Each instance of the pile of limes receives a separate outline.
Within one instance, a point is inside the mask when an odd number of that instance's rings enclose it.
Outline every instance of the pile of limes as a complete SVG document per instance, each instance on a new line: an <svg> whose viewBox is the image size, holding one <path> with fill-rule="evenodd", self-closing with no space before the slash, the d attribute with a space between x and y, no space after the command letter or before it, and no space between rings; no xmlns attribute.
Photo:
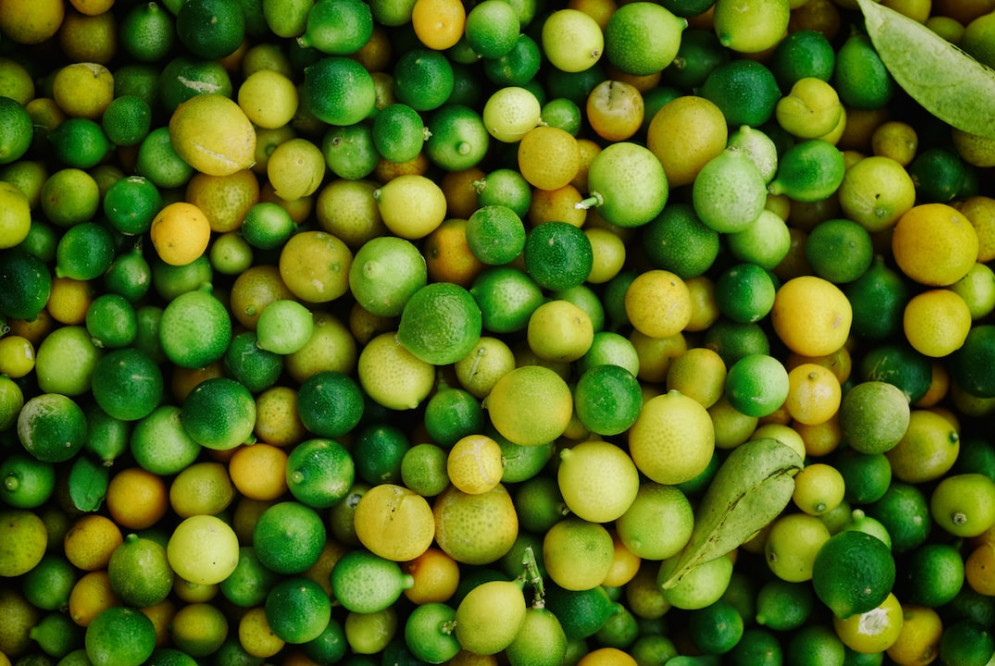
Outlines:
<svg viewBox="0 0 995 666"><path fill-rule="evenodd" d="M980 135L933 118L990 119L995 102L959 92L995 90L995 0L887 0L872 26L861 0L0 0L0 666L507 664L512 666L992 664L995 641L995 126ZM975 60L940 89L903 90L876 38L916 34L935 74L957 46ZM788 483L739 489L723 461L751 439L798 462ZM695 513L710 490L774 520L742 536L714 510ZM739 543L731 552L694 557L717 543Z"/></svg>

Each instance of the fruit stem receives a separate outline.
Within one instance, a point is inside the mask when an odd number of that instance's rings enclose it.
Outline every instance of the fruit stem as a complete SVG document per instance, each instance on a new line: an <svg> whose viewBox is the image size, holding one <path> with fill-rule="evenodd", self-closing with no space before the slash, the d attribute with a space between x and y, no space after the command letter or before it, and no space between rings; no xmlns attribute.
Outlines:
<svg viewBox="0 0 995 666"><path fill-rule="evenodd" d="M951 522L955 525L964 525L968 520L967 515L960 511L956 511L951 516Z"/></svg>
<svg viewBox="0 0 995 666"><path fill-rule="evenodd" d="M439 625L439 629L443 634L450 635L456 630L457 620L450 620L444 622Z"/></svg>
<svg viewBox="0 0 995 666"><path fill-rule="evenodd" d="M574 205L574 209L589 209L592 207L598 207L604 204L604 197L598 192L592 192L589 197L582 200Z"/></svg>
<svg viewBox="0 0 995 666"><path fill-rule="evenodd" d="M535 556L531 546L527 546L523 554L522 562L524 569L522 576L528 583L532 585L534 591L533 608L544 608L544 598L545 592L542 577L539 571Z"/></svg>

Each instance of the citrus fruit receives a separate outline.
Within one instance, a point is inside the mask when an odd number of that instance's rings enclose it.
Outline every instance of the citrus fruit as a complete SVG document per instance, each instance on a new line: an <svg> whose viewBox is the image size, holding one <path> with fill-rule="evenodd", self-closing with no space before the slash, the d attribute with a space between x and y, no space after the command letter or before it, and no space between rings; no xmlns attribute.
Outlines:
<svg viewBox="0 0 995 666"><path fill-rule="evenodd" d="M689 481L705 470L714 453L715 435L711 419L703 406L695 400L676 391L670 391L646 401L638 418L629 431L629 452L641 472L657 483L672 485Z"/></svg>

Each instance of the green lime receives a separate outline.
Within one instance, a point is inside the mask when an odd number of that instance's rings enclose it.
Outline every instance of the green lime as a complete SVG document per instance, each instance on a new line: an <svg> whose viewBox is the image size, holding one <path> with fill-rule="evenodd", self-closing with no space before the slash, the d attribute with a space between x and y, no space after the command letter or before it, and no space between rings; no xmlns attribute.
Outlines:
<svg viewBox="0 0 995 666"><path fill-rule="evenodd" d="M166 599L173 587L173 573L168 562L165 548L154 540L142 538L135 534L128 534L121 545L112 552L107 568L111 588L125 604L141 608L157 604Z"/></svg>
<svg viewBox="0 0 995 666"><path fill-rule="evenodd" d="M158 475L176 474L196 460L202 447L188 435L182 425L180 407L172 405L163 405L154 410L150 415L136 423L130 438L130 450L137 463L144 469Z"/></svg>
<svg viewBox="0 0 995 666"><path fill-rule="evenodd" d="M732 266L721 273L715 283L715 302L721 314L736 322L745 323L756 322L766 317L773 305L776 287L770 273L755 264L743 263Z"/></svg>
<svg viewBox="0 0 995 666"><path fill-rule="evenodd" d="M282 246L296 230L296 224L285 208L273 202L261 202L253 205L247 212L240 230L242 236L248 244L255 248L269 250Z"/></svg>
<svg viewBox="0 0 995 666"><path fill-rule="evenodd" d="M333 616L323 631L315 638L303 644L302 649L304 654L318 663L336 663L346 657L348 645L342 624Z"/></svg>
<svg viewBox="0 0 995 666"><path fill-rule="evenodd" d="M89 390L93 371L102 354L94 344L86 329L81 326L64 326L53 331L43 340L36 353L35 372L40 389L49 393L58 393L71 396L81 395Z"/></svg>
<svg viewBox="0 0 995 666"><path fill-rule="evenodd" d="M144 177L160 188L175 188L184 185L194 175L194 169L181 158L173 146L169 134L169 128L165 126L151 130L139 145L135 171L137 175Z"/></svg>
<svg viewBox="0 0 995 666"><path fill-rule="evenodd" d="M844 665L846 656L846 647L829 624L812 624L801 628L788 639L784 650L785 663L804 665Z"/></svg>
<svg viewBox="0 0 995 666"><path fill-rule="evenodd" d="M985 664L995 652L995 638L990 628L978 624L969 620L960 620L945 626L939 644L939 658L943 663L976 664Z"/></svg>
<svg viewBox="0 0 995 666"><path fill-rule="evenodd" d="M330 55L346 55L354 53L370 40L374 29L373 16L369 5L359 0L326 0L315 3L308 12L305 32L297 40L299 45L312 48Z"/></svg>
<svg viewBox="0 0 995 666"><path fill-rule="evenodd" d="M101 127L98 123L87 118L69 118L61 123L55 130L48 135L48 140L52 143L54 156L65 166L84 169L88 169L97 165L104 159L111 147L111 143Z"/></svg>
<svg viewBox="0 0 995 666"><path fill-rule="evenodd" d="M183 266L176 266L168 264L157 257L153 257L151 266L152 276L152 284L159 296L166 301L171 301L182 294L195 291L210 284L213 278L213 269L208 257L203 255Z"/></svg>
<svg viewBox="0 0 995 666"><path fill-rule="evenodd" d="M152 65L136 63L130 63L117 68L114 73L114 91L115 97L130 96L137 96L152 108L160 101L158 85L160 73L158 69ZM173 23L168 18L170 27Z"/></svg>
<svg viewBox="0 0 995 666"><path fill-rule="evenodd" d="M788 373L779 360L766 354L750 354L738 360L730 366L726 379L726 395L731 405L738 411L749 416L758 417L766 416L777 410L784 402L787 397L789 388Z"/></svg>
<svg viewBox="0 0 995 666"><path fill-rule="evenodd" d="M740 323L724 318L720 318L705 332L704 341L704 346L718 353L727 367L744 357L753 354L770 354L770 343L764 330L758 323Z"/></svg>
<svg viewBox="0 0 995 666"><path fill-rule="evenodd" d="M489 205L478 208L467 220L467 242L472 253L485 264L494 265L507 264L519 256L525 247L526 231L521 219L511 208L501 205Z"/></svg>
<svg viewBox="0 0 995 666"><path fill-rule="evenodd" d="M355 463L358 476L364 481L374 485L384 483L398 483L401 476L401 464L404 456L411 446L408 436L399 428L386 424L376 424L363 427L357 434L351 449Z"/></svg>
<svg viewBox="0 0 995 666"><path fill-rule="evenodd" d="M874 340L882 340L900 331L902 327L902 314L910 296L907 283L900 274L888 266L882 257L874 259L866 271L853 281L843 287L844 292L851 304L853 312L852 332L856 335Z"/></svg>
<svg viewBox="0 0 995 666"><path fill-rule="evenodd" d="M528 273L539 286L551 290L560 290L579 285L585 281L593 264L593 251L589 240L582 230L566 222L550 221L533 228L528 232L524 252L525 265Z"/></svg>
<svg viewBox="0 0 995 666"><path fill-rule="evenodd" d="M257 344L261 349L282 355L288 355L300 350L310 339L314 325L311 311L296 300L288 299L278 299L267 305L260 314L257 321Z"/></svg>
<svg viewBox="0 0 995 666"><path fill-rule="evenodd" d="M251 440L255 424L256 408L252 395L243 385L232 379L224 377L214 377L205 380L196 386L187 396L183 404L181 415L183 427L189 437L202 446L213 449L227 450Z"/></svg>
<svg viewBox="0 0 995 666"><path fill-rule="evenodd" d="M915 403L925 395L930 386L932 378L932 369L928 358L920 354L906 344L893 344L887 343L875 347L867 352L859 363L859 378L863 381L877 381L889 383L901 389L909 403Z"/></svg>
<svg viewBox="0 0 995 666"><path fill-rule="evenodd" d="M476 166L484 157L490 144L490 136L479 114L471 108L458 104L444 104L433 112L426 125L429 135L425 143L425 153L432 163L448 171L460 171ZM492 0L493 2L507 6L502 0Z"/></svg>
<svg viewBox="0 0 995 666"><path fill-rule="evenodd" d="M932 525L929 506L925 494L914 485L896 481L892 483L883 497L866 508L867 515L880 521L888 531L892 539L892 549L897 553L902 553L918 547L928 538Z"/></svg>
<svg viewBox="0 0 995 666"><path fill-rule="evenodd" d="M642 406L642 391L638 381L629 370L617 365L598 365L587 370L581 375L573 389L575 410L578 418L590 432L605 436L616 435L626 431L636 421Z"/></svg>
<svg viewBox="0 0 995 666"><path fill-rule="evenodd" d="M0 273L3 277L5 286L0 292L0 314L13 318L33 320L47 303L51 292L52 276L48 268L40 259L20 248L13 248L0 254Z"/></svg>
<svg viewBox="0 0 995 666"><path fill-rule="evenodd" d="M742 637L735 647L728 653L729 663L735 666L745 666L749 665L764 666L772 666L783 663L783 649L780 641L774 633L758 628L748 628L743 633Z"/></svg>
<svg viewBox="0 0 995 666"><path fill-rule="evenodd" d="M133 342L137 334L137 318L134 307L125 297L118 294L108 293L95 298L86 312L86 325L87 331L93 339L95 345L102 348L117 348L129 345Z"/></svg>
<svg viewBox="0 0 995 666"><path fill-rule="evenodd" d="M368 613L378 612L389 607L399 598L403 591L414 583L412 576L403 572L399 564L376 555L366 550L353 550L342 556L336 563L331 573L331 584L336 597L346 609L353 612Z"/></svg>
<svg viewBox="0 0 995 666"><path fill-rule="evenodd" d="M784 0L765 0L761 2L745 2L741 0L724 0L714 6L714 28L723 46L740 53L750 54L768 51L782 39L788 27L791 5Z"/></svg>
<svg viewBox="0 0 995 666"><path fill-rule="evenodd" d="M164 382L161 370L156 362L143 352L134 348L124 348L111 351L100 359L94 369L91 388L96 402L110 416L127 421L139 420L149 415L157 407L163 396Z"/></svg>
<svg viewBox="0 0 995 666"><path fill-rule="evenodd" d="M469 290L481 311L483 329L493 333L506 333L525 329L532 313L543 301L542 288L526 273L510 266L497 266L483 270L475 279Z"/></svg>
<svg viewBox="0 0 995 666"><path fill-rule="evenodd" d="M412 49L402 54L398 59L393 70L395 95L398 101L408 105L418 111L429 111L440 107L448 100L454 89L454 78L452 66L442 53L426 49Z"/></svg>
<svg viewBox="0 0 995 666"><path fill-rule="evenodd" d="M684 89L692 89L701 86L714 68L730 59L729 52L722 47L714 31L701 28L688 28L682 33L678 50L673 62L663 70L662 80L669 85ZM670 6L670 11L679 14L679 8Z"/></svg>
<svg viewBox="0 0 995 666"><path fill-rule="evenodd" d="M391 317L400 315L408 299L427 283L427 268L424 259L416 246L408 240L392 236L380 236L365 243L356 253L350 268L349 277L350 290L359 304L374 315Z"/></svg>
<svg viewBox="0 0 995 666"><path fill-rule="evenodd" d="M459 652L461 648L451 629L455 623L455 609L443 603L437 602L428 602L416 607L408 617L404 627L404 642L415 658L432 663L442 663L451 659Z"/></svg>
<svg viewBox="0 0 995 666"><path fill-rule="evenodd" d="M279 574L299 574L305 571L318 561L325 543L326 529L322 519L315 509L296 501L283 501L269 506L259 516L253 529L252 542L259 560L265 567Z"/></svg>
<svg viewBox="0 0 995 666"><path fill-rule="evenodd" d="M163 206L162 196L154 183L142 176L130 176L116 181L105 193L102 204L102 210L113 228L122 234L131 235L139 235L148 231L155 216Z"/></svg>
<svg viewBox="0 0 995 666"><path fill-rule="evenodd" d="M944 477L933 490L930 499L930 512L935 522L948 533L958 537L974 537L983 533L995 523L995 481L982 474L974 473L963 473Z"/></svg>
<svg viewBox="0 0 995 666"><path fill-rule="evenodd" d="M448 455L446 450L432 443L421 443L416 445L405 451L401 460L400 474L403 485L407 487L426 498L433 497L442 492L450 484L447 472L447 463Z"/></svg>
<svg viewBox="0 0 995 666"><path fill-rule="evenodd" d="M960 449L957 460L953 469L958 473L981 473L995 480L995 445L980 437L969 437L961 440Z"/></svg>
<svg viewBox="0 0 995 666"><path fill-rule="evenodd" d="M541 26L541 43L542 49L549 61L557 71L569 74L586 73L597 66L605 48L605 39L601 27L593 17L577 9L566 8L556 10L546 16ZM595 72L594 76L600 81L602 72Z"/></svg>
<svg viewBox="0 0 995 666"><path fill-rule="evenodd" d="M967 166L953 151L940 148L930 148L920 151L906 169L915 184L917 201L928 202L949 202L961 193L967 174Z"/></svg>
<svg viewBox="0 0 995 666"><path fill-rule="evenodd" d="M364 123L342 127L332 127L327 131L322 140L321 151L330 170L339 177L352 180L365 178L373 172L381 158L374 142L372 126Z"/></svg>
<svg viewBox="0 0 995 666"><path fill-rule="evenodd" d="M724 654L733 649L743 636L744 628L744 621L734 606L726 601L720 600L702 609L696 609L689 612L688 627L689 637L698 649L707 654Z"/></svg>
<svg viewBox="0 0 995 666"><path fill-rule="evenodd" d="M845 106L857 109L881 109L894 97L897 88L893 79L866 34L856 33L846 39L837 51L834 73L831 81L841 100Z"/></svg>
<svg viewBox="0 0 995 666"><path fill-rule="evenodd" d="M302 422L308 430L320 437L339 438L348 433L360 422L364 408L364 400L363 395L356 381L346 374L335 371L322 371L313 375L303 382L298 390L297 409Z"/></svg>
<svg viewBox="0 0 995 666"><path fill-rule="evenodd" d="M844 438L852 449L863 454L875 454L884 453L896 446L905 434L910 420L910 408L907 396L899 387L886 381L871 381L858 382L843 396L839 412L840 427Z"/></svg>
<svg viewBox="0 0 995 666"><path fill-rule="evenodd" d="M345 498L353 484L355 479L355 467L352 456L343 446L334 440L317 438L307 440L295 446L288 456L286 474L287 485L294 498L306 506L318 509L331 507Z"/></svg>
<svg viewBox="0 0 995 666"><path fill-rule="evenodd" d="M302 101L315 116L322 121L331 125L347 126L352 125L368 117L375 110L376 93L373 79L361 64L349 58L340 56L331 56L320 59L305 69Z"/></svg>
<svg viewBox="0 0 995 666"><path fill-rule="evenodd" d="M776 195L783 194L796 201L811 202L823 200L836 192L842 182L846 169L843 154L834 144L822 139L810 139L795 144L782 154L779 160L777 174L769 186L770 192ZM866 254L870 255L870 248L866 247Z"/></svg>
<svg viewBox="0 0 995 666"><path fill-rule="evenodd" d="M239 550L238 564L233 572L219 584L220 591L227 600L241 608L251 608L263 604L270 589L280 579L279 575L265 567L259 560L252 546L242 546Z"/></svg>
<svg viewBox="0 0 995 666"><path fill-rule="evenodd" d="M464 32L464 36L470 48L482 58L498 58L508 53L514 46L520 34L520 26L518 14L512 6L503 0L484 0L471 8L467 14Z"/></svg>
<svg viewBox="0 0 995 666"><path fill-rule="evenodd" d="M644 225L657 216L664 208L669 196L669 190L666 174L661 163L649 149L633 142L617 142L603 149L593 158L588 171L588 189L591 195L584 204L594 206L607 222L624 227L636 227Z"/></svg>
<svg viewBox="0 0 995 666"><path fill-rule="evenodd" d="M162 68L157 88L161 100L167 111L171 113L183 102L196 95L215 93L230 97L233 93L233 86L227 70L217 61L180 56L171 60Z"/></svg>
<svg viewBox="0 0 995 666"><path fill-rule="evenodd" d="M772 53L770 67L778 83L785 90L789 90L799 79L812 77L828 82L832 76L835 66L836 54L827 36L820 31L809 29L802 29L791 32L779 42Z"/></svg>
<svg viewBox="0 0 995 666"><path fill-rule="evenodd" d="M457 361L466 356L479 340L482 328L481 312L470 292L460 286L450 283L432 283L421 288L412 295L403 308L397 334L398 341L420 360L437 365L446 365Z"/></svg>
<svg viewBox="0 0 995 666"><path fill-rule="evenodd" d="M77 624L66 613L52 612L43 617L30 631L30 636L45 655L55 658L63 658L72 652L82 649L85 629Z"/></svg>
<svg viewBox="0 0 995 666"><path fill-rule="evenodd" d="M108 466L127 451L132 428L129 422L110 416L95 402L88 405L84 410L87 419L88 431L88 440L83 450L95 456L97 460Z"/></svg>
<svg viewBox="0 0 995 666"><path fill-rule="evenodd" d="M776 105L781 96L776 79L770 69L758 62L748 59L733 59L714 68L700 88L698 94L712 102L720 109L731 127L739 127L745 125L758 128L772 118Z"/></svg>
<svg viewBox="0 0 995 666"><path fill-rule="evenodd" d="M670 9L650 2L633 3L622 11L613 12L604 28L605 55L609 62L623 72L635 76L651 75L661 71L673 62L682 41L682 33L687 26L687 20L672 13Z"/></svg>
<svg viewBox="0 0 995 666"><path fill-rule="evenodd" d="M282 356L258 347L256 333L252 331L244 331L233 337L222 360L227 375L244 385L251 393L256 394L274 385L284 370Z"/></svg>
<svg viewBox="0 0 995 666"><path fill-rule="evenodd" d="M741 261L753 263L767 270L774 270L787 255L791 247L791 233L785 221L769 210L764 210L757 219L743 230L726 235L727 245L732 256Z"/></svg>
<svg viewBox="0 0 995 666"><path fill-rule="evenodd" d="M55 490L55 468L53 464L15 451L0 464L0 497L8 506L24 509L37 508L46 502Z"/></svg>
<svg viewBox="0 0 995 666"><path fill-rule="evenodd" d="M758 624L777 631L789 631L803 626L813 614L815 598L811 585L807 582L791 582L775 578L762 583L757 593L756 604L756 620Z"/></svg>
<svg viewBox="0 0 995 666"><path fill-rule="evenodd" d="M156 634L154 625L148 617L135 608L123 606L112 606L100 612L86 628L85 639L86 654L93 666L138 666L144 663L151 655L155 647Z"/></svg>
<svg viewBox="0 0 995 666"><path fill-rule="evenodd" d="M844 499L851 504L862 505L874 502L881 498L887 490L891 482L892 472L890 464L883 453L862 453L852 448L847 447L839 450L832 464L840 473L844 479L845 489Z"/></svg>
<svg viewBox="0 0 995 666"><path fill-rule="evenodd" d="M77 168L67 167L51 174L42 187L41 196L41 209L48 221L58 226L67 227L92 220L100 204L100 191L96 180L87 172Z"/></svg>
<svg viewBox="0 0 995 666"><path fill-rule="evenodd" d="M8 164L16 161L24 155L30 147L34 131L32 119L27 110L17 101L5 96L0 96L0 128L0 164Z"/></svg>
<svg viewBox="0 0 995 666"><path fill-rule="evenodd" d="M720 233L733 233L745 230L757 219L765 208L767 187L762 174L750 158L742 150L726 149L705 163L692 185L692 200L695 211L704 224Z"/></svg>
<svg viewBox="0 0 995 666"><path fill-rule="evenodd" d="M225 306L209 290L199 289L178 295L164 307L159 329L159 340L163 350L169 360L183 368L200 368L221 359L230 342L232 334L232 324Z"/></svg>
<svg viewBox="0 0 995 666"><path fill-rule="evenodd" d="M910 603L923 605L932 608L943 606L955 598L963 585L965 578L963 560L957 548L948 544L929 543L918 547L904 558L900 570L900 579L905 587L904 597Z"/></svg>
<svg viewBox="0 0 995 666"><path fill-rule="evenodd" d="M512 209L521 219L526 216L530 208L532 195L531 186L517 170L505 168L499 168L490 172L482 179L474 183L477 193L477 202L480 207L491 205L502 205Z"/></svg>
<svg viewBox="0 0 995 666"><path fill-rule="evenodd" d="M819 223L810 231L805 244L805 257L815 274L836 284L850 283L862 276L870 267L873 261L873 248L871 236L865 228L855 222L844 219L831 219Z"/></svg>
<svg viewBox="0 0 995 666"><path fill-rule="evenodd" d="M122 17L119 32L120 47L132 59L139 62L156 62L164 58L172 51L176 38L174 20L158 3L150 2L135 5Z"/></svg>
<svg viewBox="0 0 995 666"><path fill-rule="evenodd" d="M64 555L49 553L42 557L41 561L30 571L25 574L22 580L24 596L31 604L42 610L55 611L67 607L72 589L80 575Z"/></svg>
<svg viewBox="0 0 995 666"><path fill-rule="evenodd" d="M820 548L815 560L812 582L816 595L841 619L876 608L890 593L896 577L895 562L888 547L877 538L861 531L845 530L833 536Z"/></svg>
<svg viewBox="0 0 995 666"><path fill-rule="evenodd" d="M542 61L540 49L535 39L527 33L520 33L510 51L499 57L491 59L485 59L482 64L484 73L488 80L498 86L523 86L531 82L539 71Z"/></svg>
<svg viewBox="0 0 995 666"><path fill-rule="evenodd" d="M468 435L481 432L485 422L483 411L479 400L467 391L460 388L447 388L439 389L425 404L424 420L426 432L435 443L444 448L449 448L460 439Z"/></svg>
<svg viewBox="0 0 995 666"><path fill-rule="evenodd" d="M87 424L84 412L72 398L56 393L46 393L32 397L25 402L17 418L17 434L23 446L31 455L44 462L62 462L73 458L83 446L87 435Z"/></svg>
<svg viewBox="0 0 995 666"><path fill-rule="evenodd" d="M331 603L329 597L320 584L308 578L298 576L285 578L274 585L265 598L265 616L275 636L291 644L301 644L317 639L329 624L331 616Z"/></svg>
<svg viewBox="0 0 995 666"><path fill-rule="evenodd" d="M405 162L413 159L422 151L428 134L422 117L413 107L402 103L393 103L380 110L374 118L372 128L372 139L378 153L386 159L396 162Z"/></svg>
<svg viewBox="0 0 995 666"><path fill-rule="evenodd" d="M954 382L968 394L981 398L995 397L995 383L990 375L983 370L995 359L995 324L980 324L972 327L963 345L952 357L950 366L951 376Z"/></svg>
<svg viewBox="0 0 995 666"><path fill-rule="evenodd" d="M555 452L554 442L545 445L535 446L520 445L512 442L495 431L491 431L488 435L497 442L501 450L503 467L501 478L502 483L518 483L531 479L540 473L552 458Z"/></svg>
<svg viewBox="0 0 995 666"><path fill-rule="evenodd" d="M176 33L179 40L187 49L197 57L207 60L215 60L230 55L240 46L245 36L245 18L238 0L187 0L176 14Z"/></svg>
<svg viewBox="0 0 995 666"><path fill-rule="evenodd" d="M55 276L66 277L78 280L91 280L103 274L113 261L115 249L113 235L104 225L94 222L83 222L72 227L64 233L56 248L56 257Z"/></svg>

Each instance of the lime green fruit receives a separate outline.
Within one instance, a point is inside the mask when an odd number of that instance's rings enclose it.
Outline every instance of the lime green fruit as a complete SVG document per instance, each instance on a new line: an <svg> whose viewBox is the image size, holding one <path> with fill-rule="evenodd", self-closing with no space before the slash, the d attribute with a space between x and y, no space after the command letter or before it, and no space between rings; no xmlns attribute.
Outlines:
<svg viewBox="0 0 995 666"><path fill-rule="evenodd" d="M624 227L639 227L654 219L663 210L669 195L669 188L663 166L653 153L643 146L630 142L619 142L610 145L596 155L589 168L588 175L588 187L592 200L586 203L596 206L599 213L609 222Z"/></svg>
<svg viewBox="0 0 995 666"><path fill-rule="evenodd" d="M782 39L788 26L791 6L787 0L765 0L761 2L750 2L746 0L721 0L715 4L714 27L721 43L726 47L741 53L756 53L773 47Z"/></svg>
<svg viewBox="0 0 995 666"><path fill-rule="evenodd" d="M525 601L520 583L499 580L484 583L472 589L461 601L456 612L456 637L462 647L477 654L485 655L496 654L511 645L525 621L526 611Z"/></svg>
<svg viewBox="0 0 995 666"><path fill-rule="evenodd" d="M783 194L797 201L812 202L824 199L836 192L842 182L846 169L842 152L832 144L822 139L811 139L794 145L781 156L777 174L769 186L770 192L776 195Z"/></svg>
<svg viewBox="0 0 995 666"><path fill-rule="evenodd" d="M26 450L41 461L52 462L63 462L74 457L84 445L87 437L87 424L84 412L74 400L61 394L48 393L35 396L26 401L17 418L17 435Z"/></svg>
<svg viewBox="0 0 995 666"><path fill-rule="evenodd" d="M831 537L820 549L815 559L812 582L817 596L841 619L865 612L877 607L888 596L895 581L896 573L895 562L889 549L881 540L865 532L846 530Z"/></svg>
<svg viewBox="0 0 995 666"><path fill-rule="evenodd" d="M341 56L330 56L317 61L305 69L302 100L309 110L320 120L331 125L346 126L352 125L371 115L375 108L376 91L373 79L364 67L354 60Z"/></svg>
<svg viewBox="0 0 995 666"><path fill-rule="evenodd" d="M744 230L759 217L765 206L767 193L767 187L762 174L749 157L740 150L727 149L707 162L699 173L692 186L692 198L694 209L701 221L714 230L721 233L732 233Z"/></svg>
<svg viewBox="0 0 995 666"><path fill-rule="evenodd" d="M605 54L609 62L623 72L636 76L650 75L662 70L673 62L681 42L681 34L687 26L687 20L672 13L669 9L651 2L634 2L625 5L612 13L605 28Z"/></svg>
<svg viewBox="0 0 995 666"><path fill-rule="evenodd" d="M146 661L151 655L155 647L156 632L152 621L137 609L124 606L112 606L99 613L86 628L85 639L86 656L94 666L138 666Z"/></svg>
<svg viewBox="0 0 995 666"><path fill-rule="evenodd" d="M449 283L435 283L424 286L414 293L404 306L397 334L399 342L420 360L437 365L446 365L457 361L466 356L479 340L482 327L481 311L469 291L457 285Z"/></svg>
<svg viewBox="0 0 995 666"><path fill-rule="evenodd" d="M410 574L405 574L398 563L383 558L364 550L354 550L345 554L336 563L331 573L331 584L338 600L346 609L353 612L370 613L382 611L394 604L405 589L413 586L414 580Z"/></svg>

